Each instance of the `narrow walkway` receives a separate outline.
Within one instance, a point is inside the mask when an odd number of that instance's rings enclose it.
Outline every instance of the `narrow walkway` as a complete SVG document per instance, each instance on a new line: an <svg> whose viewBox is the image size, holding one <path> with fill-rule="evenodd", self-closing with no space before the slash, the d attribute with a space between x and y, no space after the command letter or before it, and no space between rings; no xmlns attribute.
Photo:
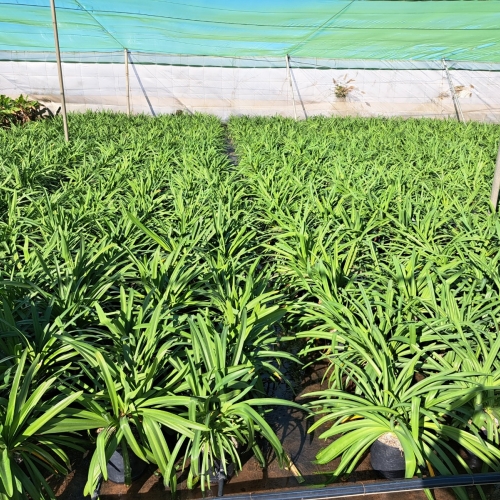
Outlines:
<svg viewBox="0 0 500 500"><path fill-rule="evenodd" d="M235 152L235 147L233 142L229 135L229 132L228 127L226 123L222 123L222 126L225 132L226 152L227 155L230 162L235 166L237 166L239 161L238 157Z"/></svg>

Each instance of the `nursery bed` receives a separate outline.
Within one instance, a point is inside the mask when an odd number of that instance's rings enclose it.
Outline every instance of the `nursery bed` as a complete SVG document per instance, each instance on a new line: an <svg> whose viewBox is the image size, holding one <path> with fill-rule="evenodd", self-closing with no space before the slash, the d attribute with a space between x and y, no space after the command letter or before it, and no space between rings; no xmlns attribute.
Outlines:
<svg viewBox="0 0 500 500"><path fill-rule="evenodd" d="M0 448L8 498L43 491L45 473L66 474L65 453L70 453L75 468L56 489L61 500L91 496L115 451L126 457L131 450L153 465L129 490L106 482L102 497L165 495L164 486L176 488L179 464L187 464L179 479L180 497L199 497L217 460L243 462L243 470L226 484L228 494L322 486L334 469L341 483L377 481L368 454L371 446L383 437L393 440L398 473L450 476L471 472L465 458L483 463L485 471L500 471L498 436L500 413L500 342L497 329L500 310L500 220L488 202L500 126L449 121L318 118L300 122L281 118L234 118L226 125L208 115L146 117L90 113L70 116L72 141L62 141L59 118L0 131ZM77 441L87 452L85 459L72 449ZM290 470L277 467L291 457ZM461 500L468 499L466 490L455 491ZM329 371L322 386L319 382L324 369ZM296 394L282 380L288 379Z"/></svg>
<svg viewBox="0 0 500 500"><path fill-rule="evenodd" d="M335 468L335 462L328 466L313 464L316 455L326 442L318 439L318 432L312 435L307 433L309 422L299 410L277 409L270 414L268 418L300 475L301 479L289 469L281 469L271 455L267 469L262 469L256 460L249 454L243 458L243 467L240 473L233 476L224 488L224 497L231 498L231 496L246 493L259 493L296 490L302 488L320 487L326 484L330 485L328 472ZM101 500L192 500L199 499L204 497L199 488L192 490L187 489L185 479L180 481L178 494L173 496L166 492L159 476L155 474L155 468L153 464L131 487L109 481L103 483L100 492ZM81 493L86 479L87 461L78 456L74 462L75 470L68 479L59 484L56 493L58 500L85 500ZM367 484L384 482L371 467L369 453L350 477L338 483L339 487L352 483L362 483ZM323 366L305 371L302 386L297 392L298 398L302 394L322 389ZM285 384L274 385L271 391L274 397L293 398L292 390ZM385 493L369 496L375 500L400 500L402 493ZM453 500L455 496L451 490L441 489L435 491L436 500ZM406 500L426 500L425 494L421 491L403 493ZM205 497L213 498L217 497L217 486L214 486L205 493ZM475 494L471 490L471 498L476 498ZM348 497L356 500L363 497Z"/></svg>

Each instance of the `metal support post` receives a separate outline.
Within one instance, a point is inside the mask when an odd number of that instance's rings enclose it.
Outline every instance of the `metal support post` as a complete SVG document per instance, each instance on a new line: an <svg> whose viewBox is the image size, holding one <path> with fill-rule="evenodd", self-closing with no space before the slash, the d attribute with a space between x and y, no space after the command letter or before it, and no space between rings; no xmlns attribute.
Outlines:
<svg viewBox="0 0 500 500"><path fill-rule="evenodd" d="M447 76L450 90L452 97L458 121L463 122L465 121L459 100L456 94L449 70L446 63L445 59L441 60Z"/></svg>
<svg viewBox="0 0 500 500"><path fill-rule="evenodd" d="M55 0L50 0L52 16L55 43L56 59L58 71L59 83L61 99L61 107L63 122L65 140L68 142L69 140L69 136L67 120L66 105L64 87L61 62L58 33L56 13Z"/></svg>
<svg viewBox="0 0 500 500"><path fill-rule="evenodd" d="M130 96L130 86L129 71L128 50L129 49L124 49L125 64L126 82L127 107L127 114L129 117L131 113Z"/></svg>
<svg viewBox="0 0 500 500"><path fill-rule="evenodd" d="M292 95L293 106L294 110L294 114L295 120L297 120L297 116L296 105L295 101L294 92L291 74L291 71L289 63L289 56L287 53L286 57L287 73Z"/></svg>
<svg viewBox="0 0 500 500"><path fill-rule="evenodd" d="M500 143L496 161L496 165L494 175L490 200L491 200L492 210L494 213L497 211L497 207L500 188Z"/></svg>

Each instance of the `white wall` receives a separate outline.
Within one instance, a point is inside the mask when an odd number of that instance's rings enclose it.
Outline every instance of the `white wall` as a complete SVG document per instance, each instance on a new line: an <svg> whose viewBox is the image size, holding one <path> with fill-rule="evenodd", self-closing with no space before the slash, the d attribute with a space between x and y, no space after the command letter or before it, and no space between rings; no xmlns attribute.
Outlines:
<svg viewBox="0 0 500 500"><path fill-rule="evenodd" d="M232 115L294 115L292 96L286 69L272 68L246 68L200 67L129 64L132 108L134 113L171 113L181 109L215 114L224 119ZM327 70L292 68L296 108L299 118L315 115L410 116L444 117L456 116L445 72L436 70L368 70L364 69L344 70L331 69ZM124 64L64 63L63 70L68 107L72 111L95 109L126 110ZM22 93L49 104L60 102L56 63L0 61L0 93L15 97ZM459 101L466 119L500 122L500 72L451 70L454 86L464 86L459 93ZM346 99L336 98L334 79L339 84L352 88Z"/></svg>

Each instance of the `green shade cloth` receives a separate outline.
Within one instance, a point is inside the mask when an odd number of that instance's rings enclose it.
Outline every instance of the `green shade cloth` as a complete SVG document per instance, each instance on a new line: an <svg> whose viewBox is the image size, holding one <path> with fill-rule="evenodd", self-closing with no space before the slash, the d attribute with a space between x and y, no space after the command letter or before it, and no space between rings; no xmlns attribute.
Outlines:
<svg viewBox="0 0 500 500"><path fill-rule="evenodd" d="M132 51L149 53L233 57L276 57L290 55L299 58L398 60L441 60L500 62L500 0L470 1L416 1L280 0L276 1L208 0L167 1L163 0L56 0L61 50L71 52L109 52L127 48ZM54 45L49 0L0 0L0 51L54 51Z"/></svg>

